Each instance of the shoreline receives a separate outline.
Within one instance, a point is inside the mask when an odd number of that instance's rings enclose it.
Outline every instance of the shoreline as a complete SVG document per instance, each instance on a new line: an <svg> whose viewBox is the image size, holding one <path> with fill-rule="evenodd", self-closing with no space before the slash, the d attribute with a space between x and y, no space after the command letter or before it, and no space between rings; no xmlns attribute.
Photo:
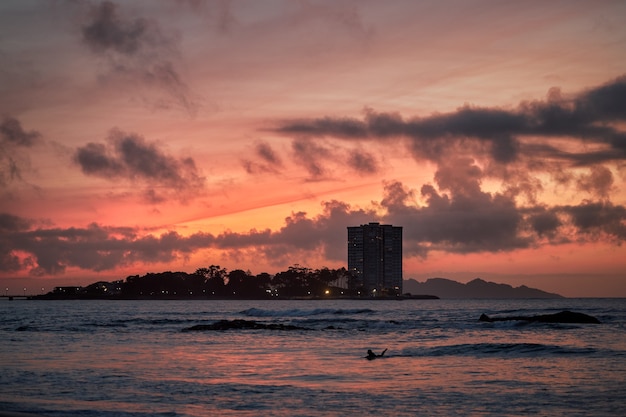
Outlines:
<svg viewBox="0 0 626 417"><path fill-rule="evenodd" d="M377 297L339 296L341 297L325 296L321 297L305 296L283 297L237 297L215 296L194 297L186 296L143 296L135 297L113 296L102 297L78 296L58 296L42 295L27 297L14 297L13 300L114 300L208 300L232 300L236 301L247 300L253 301L262 300L297 300L301 301L320 300L357 300L380 301L426 300L434 300L441 299L437 295L407 295L397 296Z"/></svg>

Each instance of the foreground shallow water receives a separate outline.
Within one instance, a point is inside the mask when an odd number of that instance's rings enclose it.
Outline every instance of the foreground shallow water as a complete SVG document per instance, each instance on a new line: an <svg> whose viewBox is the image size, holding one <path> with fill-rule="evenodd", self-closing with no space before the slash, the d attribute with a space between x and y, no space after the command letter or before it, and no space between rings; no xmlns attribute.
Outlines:
<svg viewBox="0 0 626 417"><path fill-rule="evenodd" d="M210 300L176 301L0 301L0 410L37 413L46 416L343 416L348 415L377 416L451 415L496 416L519 415L622 416L626 387L626 299L560 299L556 300L414 300L222 301ZM600 325L505 322L487 323L478 321L479 315L529 315L553 313L568 309L592 315L603 321ZM244 320L302 328L297 330L279 330L275 328L184 332L186 328L219 320ZM383 358L370 361L363 359L368 348L378 352L389 349Z"/></svg>

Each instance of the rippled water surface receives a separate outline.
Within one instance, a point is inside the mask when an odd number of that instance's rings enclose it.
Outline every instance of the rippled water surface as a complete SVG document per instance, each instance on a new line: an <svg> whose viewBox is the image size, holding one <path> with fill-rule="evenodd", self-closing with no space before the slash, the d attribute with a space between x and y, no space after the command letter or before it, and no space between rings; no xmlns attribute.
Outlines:
<svg viewBox="0 0 626 417"><path fill-rule="evenodd" d="M512 416L521 415L622 416L626 394L626 299L561 299L557 300L435 300L204 301L0 301L0 410L31 412L46 416L347 416L406 416L423 415ZM563 310L582 312L599 318L603 324L551 324L516 322L478 322L481 312L494 316L554 313ZM195 325L211 325L221 320L255 322L263 328L222 330L184 331ZM368 348L378 352L388 348L384 357L370 361L364 358ZM297 326L296 330L282 330L276 325Z"/></svg>

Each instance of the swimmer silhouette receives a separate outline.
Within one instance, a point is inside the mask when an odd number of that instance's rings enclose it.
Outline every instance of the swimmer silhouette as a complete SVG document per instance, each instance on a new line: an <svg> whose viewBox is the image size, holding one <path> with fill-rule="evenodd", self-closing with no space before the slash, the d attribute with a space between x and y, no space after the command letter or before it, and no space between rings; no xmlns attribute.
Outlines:
<svg viewBox="0 0 626 417"><path fill-rule="evenodd" d="M369 359L367 360L372 360L383 356L387 350L388 349L384 349L380 355L375 354L370 348L367 352L367 356L365 358Z"/></svg>

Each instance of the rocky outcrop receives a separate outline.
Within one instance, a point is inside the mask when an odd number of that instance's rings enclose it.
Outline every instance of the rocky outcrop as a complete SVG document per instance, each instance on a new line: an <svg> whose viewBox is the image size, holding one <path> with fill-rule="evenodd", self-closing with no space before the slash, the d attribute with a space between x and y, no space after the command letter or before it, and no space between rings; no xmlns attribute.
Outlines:
<svg viewBox="0 0 626 417"><path fill-rule="evenodd" d="M488 322L505 321L522 321L548 323L584 323L597 324L601 323L597 318L583 313L567 311L562 311L558 313L532 316L518 316L496 317L490 317L483 313L478 320Z"/></svg>
<svg viewBox="0 0 626 417"><path fill-rule="evenodd" d="M308 330L306 328L292 325L288 325L280 323L267 323L269 324L248 320L236 319L234 320L221 320L211 324L202 324L193 326L183 329L183 331L220 331L231 330L256 329L279 330Z"/></svg>

